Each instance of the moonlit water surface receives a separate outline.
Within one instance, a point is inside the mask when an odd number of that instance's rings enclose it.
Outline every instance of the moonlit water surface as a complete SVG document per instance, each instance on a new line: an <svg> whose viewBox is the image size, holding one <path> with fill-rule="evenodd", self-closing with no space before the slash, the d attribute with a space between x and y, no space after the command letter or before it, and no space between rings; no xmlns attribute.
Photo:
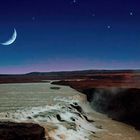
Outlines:
<svg viewBox="0 0 140 140"><path fill-rule="evenodd" d="M74 90L68 87L63 86L63 88L61 88L58 90L50 89L50 87L55 87L54 85L50 85L49 83L27 83L23 84L0 84L0 112L9 111L13 110L22 109L27 107L31 107L44 106L53 102L56 97L60 97L61 99L64 97L71 96L75 95ZM60 86L55 86L58 87Z"/></svg>

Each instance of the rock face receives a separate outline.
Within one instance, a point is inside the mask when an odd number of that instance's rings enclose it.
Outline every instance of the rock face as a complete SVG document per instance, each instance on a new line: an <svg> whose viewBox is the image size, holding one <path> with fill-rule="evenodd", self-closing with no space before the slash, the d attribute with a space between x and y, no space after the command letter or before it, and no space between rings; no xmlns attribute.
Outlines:
<svg viewBox="0 0 140 140"><path fill-rule="evenodd" d="M87 98L89 102L90 102L92 107L99 112L107 114L108 116L116 120L124 122L132 125L136 127L135 128L140 130L140 89L132 88L94 88L92 89L86 89L82 91L87 95Z"/></svg>
<svg viewBox="0 0 140 140"><path fill-rule="evenodd" d="M0 122L0 140L45 140L45 129L42 127L36 124L28 123L21 123L5 122Z"/></svg>
<svg viewBox="0 0 140 140"><path fill-rule="evenodd" d="M134 126L138 129L140 130L140 72L138 71L102 71L95 73L93 73L83 74L84 78L82 79L76 79L56 81L52 83L54 84L63 85L67 85L87 95L87 99L95 110L108 115L110 117L116 120L124 122L130 124Z"/></svg>

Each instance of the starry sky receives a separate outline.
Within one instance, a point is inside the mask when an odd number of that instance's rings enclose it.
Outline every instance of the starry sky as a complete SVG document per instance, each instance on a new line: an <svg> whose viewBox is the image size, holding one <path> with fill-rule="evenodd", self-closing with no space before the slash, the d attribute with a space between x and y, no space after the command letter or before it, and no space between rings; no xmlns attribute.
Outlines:
<svg viewBox="0 0 140 140"><path fill-rule="evenodd" d="M14 28L17 30L17 38L15 42L8 46L0 45L0 73L25 73L35 71L65 71L89 69L140 69L140 0L11 0L0 0L0 41L1 43L8 40L12 36Z"/></svg>

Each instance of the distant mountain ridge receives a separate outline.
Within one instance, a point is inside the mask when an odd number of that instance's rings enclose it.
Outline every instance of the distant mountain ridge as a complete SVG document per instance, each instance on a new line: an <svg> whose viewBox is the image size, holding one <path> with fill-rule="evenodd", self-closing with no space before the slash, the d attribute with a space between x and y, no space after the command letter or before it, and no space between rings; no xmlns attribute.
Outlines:
<svg viewBox="0 0 140 140"><path fill-rule="evenodd" d="M98 73L96 74L102 73L100 74L105 73L123 73L121 72L125 73L129 73L133 72L140 73L140 70L131 70L127 69L129 70L84 70L70 71L63 71L49 72L31 72L24 75L37 75L41 76L45 75L43 76L50 75L58 75L73 74L77 74L75 75L80 74L94 74Z"/></svg>
<svg viewBox="0 0 140 140"><path fill-rule="evenodd" d="M134 73L132 72L136 73L140 73L140 69L135 70L127 69L124 69L120 70L83 70L67 71L60 71L44 72L33 72L22 74L0 74L0 76L59 76L57 75L61 76L69 74L75 75L88 74L97 74L95 73L99 74L102 73L100 74L111 73L109 74L114 73Z"/></svg>

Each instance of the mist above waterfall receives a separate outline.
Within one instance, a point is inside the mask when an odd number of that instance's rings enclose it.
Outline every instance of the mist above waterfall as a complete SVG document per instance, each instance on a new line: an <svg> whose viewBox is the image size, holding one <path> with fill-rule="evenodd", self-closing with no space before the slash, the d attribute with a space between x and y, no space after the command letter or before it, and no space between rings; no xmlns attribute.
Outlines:
<svg viewBox="0 0 140 140"><path fill-rule="evenodd" d="M87 96L88 101L89 101L92 108L99 112L107 114L110 117L114 119L134 125L136 128L140 129L138 126L140 122L139 117L140 119L140 110L139 112L140 104L139 100L140 96L140 90L136 88L94 88L92 89L88 89L83 91Z"/></svg>

